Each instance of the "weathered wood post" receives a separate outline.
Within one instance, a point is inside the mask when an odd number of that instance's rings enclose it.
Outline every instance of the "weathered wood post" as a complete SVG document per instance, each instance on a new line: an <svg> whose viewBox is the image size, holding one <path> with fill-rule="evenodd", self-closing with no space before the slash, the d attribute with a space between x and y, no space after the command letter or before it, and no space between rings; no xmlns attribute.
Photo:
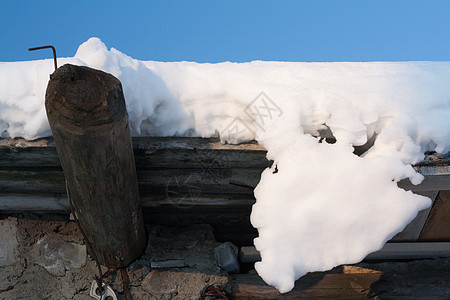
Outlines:
<svg viewBox="0 0 450 300"><path fill-rule="evenodd" d="M127 266L142 254L146 246L146 239L138 188L136 172L125 101L120 81L112 75L91 68L66 64L55 71L51 76L47 89L45 102L48 119L52 130L57 150L66 178L76 215L101 264L109 267L120 268Z"/></svg>

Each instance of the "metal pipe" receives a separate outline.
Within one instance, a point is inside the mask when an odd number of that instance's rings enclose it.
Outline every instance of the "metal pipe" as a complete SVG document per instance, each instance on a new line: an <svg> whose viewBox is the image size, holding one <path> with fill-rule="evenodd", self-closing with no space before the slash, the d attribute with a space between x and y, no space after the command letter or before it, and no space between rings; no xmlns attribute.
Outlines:
<svg viewBox="0 0 450 300"><path fill-rule="evenodd" d="M57 62L56 51L55 47L51 45L46 45L48 46L44 46L29 48L28 51L32 51L44 49L51 48L53 52L54 63L55 71L57 68Z"/></svg>

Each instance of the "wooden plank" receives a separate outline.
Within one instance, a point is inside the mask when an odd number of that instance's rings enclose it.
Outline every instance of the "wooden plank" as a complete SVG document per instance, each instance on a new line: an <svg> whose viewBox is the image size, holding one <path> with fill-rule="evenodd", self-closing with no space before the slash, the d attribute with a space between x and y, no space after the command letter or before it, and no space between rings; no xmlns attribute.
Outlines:
<svg viewBox="0 0 450 300"><path fill-rule="evenodd" d="M265 159L266 151L254 141L238 145L224 145L216 137L211 139L167 137L135 137L133 140L134 154L138 171L139 190L142 197L151 200L145 204L151 206L165 205L178 200L172 197L190 199L189 193L196 194L197 201L206 205L235 205L242 200L249 205L254 204L253 190L259 181L261 172L272 163ZM33 141L26 141L22 139L0 139L0 192L4 193L37 195L44 194L60 194L65 192L64 178L53 138L46 138ZM450 184L448 165L450 160L448 156L431 154L415 168L426 175L424 183L418 186L413 186L406 181L400 182L400 186L420 191L444 189ZM423 218L427 212L423 212L418 218ZM153 198L159 200L152 203Z"/></svg>
<svg viewBox="0 0 450 300"><path fill-rule="evenodd" d="M136 136L132 138L133 148L149 151L174 149L181 150L226 150L249 151L265 152L267 151L254 140L245 143L237 144L225 144L221 143L219 138L211 137L212 138L190 137L178 137ZM0 148L22 150L29 148L33 149L38 148L55 148L56 146L53 137L46 137L33 140L26 140L22 138L17 138L13 139L9 138L0 138Z"/></svg>
<svg viewBox="0 0 450 300"><path fill-rule="evenodd" d="M445 191L441 191L438 196L434 205L419 237L419 241L450 241L450 191L449 190Z"/></svg>
<svg viewBox="0 0 450 300"><path fill-rule="evenodd" d="M446 258L450 258L450 242L434 242L422 243L418 242L406 243L401 243L394 242L390 243L386 243L382 249L376 252L370 254L364 259L369 260L392 260L421 259L441 257ZM259 253L254 246L247 246L245 247L241 247L240 252L240 258L242 262L254 262L262 260Z"/></svg>
<svg viewBox="0 0 450 300"><path fill-rule="evenodd" d="M133 137L133 144L136 162L138 169L158 167L169 168L200 168L205 169L228 168L254 168L262 170L272 164L266 160L266 150L255 141L237 145L222 144L218 138L185 138L163 137Z"/></svg>
<svg viewBox="0 0 450 300"><path fill-rule="evenodd" d="M132 141L136 164L138 168L153 168L157 167L172 168L193 168L197 167L208 168L250 167L263 169L272 164L266 160L266 150L255 141L237 145L222 144L218 138L151 137L133 137ZM14 168L19 167L44 167L60 166L53 137L49 137L30 141L19 139L0 139L0 167Z"/></svg>
<svg viewBox="0 0 450 300"><path fill-rule="evenodd" d="M269 287L257 274L240 274L231 276L233 296L237 299L365 299L369 298L380 299L450 299L450 275L448 271L449 259L444 259L404 262L396 262L373 264L359 264L355 266L344 266L334 269L330 272L321 272L309 273L296 281L294 289L290 292L281 295L275 288Z"/></svg>
<svg viewBox="0 0 450 300"><path fill-rule="evenodd" d="M406 190L410 190L414 192L423 191L433 191L446 190L450 189L450 173L444 173L444 174L436 172L435 175L425 175L423 181L418 185L414 185L408 180L410 179L405 179L399 182L398 186ZM423 168L419 168L418 171L420 174ZM440 169L440 167L437 168Z"/></svg>
<svg viewBox="0 0 450 300"><path fill-rule="evenodd" d="M154 167L167 167L171 166L177 168L197 166L204 164L210 167L214 166L219 167L264 168L272 164L266 160L266 150L259 145L256 141L252 141L238 145L222 144L218 138L148 137L132 137L136 165L141 168ZM55 147L54 141L52 137L29 141L22 139L0 139L0 167L60 166ZM415 168L420 173L427 176L444 176L450 174L450 153L443 155L432 154L426 155L424 160L418 163Z"/></svg>
<svg viewBox="0 0 450 300"><path fill-rule="evenodd" d="M259 251L253 246L244 246L240 248L239 257L241 262L246 263L253 263L259 261L261 261L261 257Z"/></svg>
<svg viewBox="0 0 450 300"><path fill-rule="evenodd" d="M32 167L57 167L61 168L61 164L57 155L56 148L53 138L49 137L50 138L43 138L30 141L22 139L0 139L0 168L11 168L13 169L23 167L29 168Z"/></svg>
<svg viewBox="0 0 450 300"><path fill-rule="evenodd" d="M50 193L65 193L65 178L62 168L56 168L38 167L40 168L28 169L20 169L10 170L0 169L0 191L3 193L21 193L25 194Z"/></svg>
<svg viewBox="0 0 450 300"><path fill-rule="evenodd" d="M223 150L227 151L231 150L238 151L250 151L261 152L265 155L267 151L254 140L245 143L237 144L225 144L221 143L219 138L211 137L213 138L187 137L154 137L138 136L133 138L133 145L134 149L157 150L177 149L178 150L186 149L191 150Z"/></svg>
<svg viewBox="0 0 450 300"><path fill-rule="evenodd" d="M235 167L221 168L202 168L198 166L195 168L176 168L175 166L168 168L161 167L149 168L139 168L137 174L138 174L139 188L144 195L149 192L155 194L164 194L167 189L173 189L179 186L189 185L197 188L205 193L228 194L245 194L252 197L254 188L260 180L260 175L264 168ZM50 167L36 166L31 168L18 167L16 168L0 168L0 191L14 193L60 193L65 190L63 173L61 167ZM425 186L421 185L417 186L410 186L416 191L425 191L429 189L442 188L446 188L450 181L450 175L445 177L439 176L433 176L435 184L429 185L430 177L424 181ZM437 186L436 182L442 182ZM449 179L444 181L444 177Z"/></svg>
<svg viewBox="0 0 450 300"><path fill-rule="evenodd" d="M68 212L70 208L65 192L61 193L50 193L28 194L4 193L0 193L0 211L41 211ZM242 206L249 207L255 202L251 199L245 198L208 197L207 195L201 195L200 197L192 198L188 196L184 197L160 197L150 196L142 197L142 207L150 209L158 207L167 207L171 206L182 209L190 208L194 206L209 207L216 207L221 208L225 207Z"/></svg>
<svg viewBox="0 0 450 300"><path fill-rule="evenodd" d="M152 196L142 197L142 207L150 209L156 207L171 206L184 209L189 208L194 206L209 207L219 207L236 206L243 206L250 207L254 204L254 200L250 198L242 197L224 197L226 196L217 197L217 195L213 195L201 194L197 197L194 195L187 193L181 195L166 197L156 197Z"/></svg>
<svg viewBox="0 0 450 300"><path fill-rule="evenodd" d="M202 193L217 194L245 194L253 198L253 190L259 180L261 172L261 169L247 168L239 169L235 168L217 169L204 169L200 168L190 169L174 169L150 169L138 171L139 189L143 194L150 193L160 194L166 191L175 191L178 189L189 188L196 189Z"/></svg>
<svg viewBox="0 0 450 300"><path fill-rule="evenodd" d="M187 169L183 168L177 169L164 169L156 168L154 169L141 170L137 172L139 189L142 196L150 195L164 195L190 189L195 189L204 194L222 194L224 195L241 194L253 199L253 189L259 180L260 172L254 169L203 169L199 168L193 169ZM61 193L65 191L65 187L64 174L62 169L40 167L42 168L9 170L0 169L0 191L4 193Z"/></svg>
<svg viewBox="0 0 450 300"><path fill-rule="evenodd" d="M392 240L398 242L404 241L403 242L407 241L411 242L412 241L417 241L432 208L433 204L430 207L424 210L420 211L411 223L406 226L404 230L396 235ZM416 193L430 198L434 203L436 198L438 194L438 191L424 191Z"/></svg>
<svg viewBox="0 0 450 300"><path fill-rule="evenodd" d="M30 211L53 212L58 212L67 213L71 210L65 193L63 194L41 194L37 195L23 194L0 194L0 211L6 212L9 211Z"/></svg>
<svg viewBox="0 0 450 300"><path fill-rule="evenodd" d="M450 257L450 242L436 242L424 243L417 242L413 243L388 243L379 251L369 254L366 258L366 260L407 260L433 258L439 257L444 258Z"/></svg>
<svg viewBox="0 0 450 300"><path fill-rule="evenodd" d="M398 186L403 188L406 190L411 190L415 192L424 191L431 191L450 190L450 152L443 155L434 153L426 155L424 160L415 165L414 167L420 174L424 175L424 179L420 184L416 186L411 184L408 179L403 180L398 183Z"/></svg>
<svg viewBox="0 0 450 300"><path fill-rule="evenodd" d="M309 274L297 280L294 289L288 293L281 294L274 288L269 286L257 275L238 274L232 276L232 289L234 299L324 299L367 299L367 293L371 286L380 279L383 273L353 274L331 274L316 273Z"/></svg>
<svg viewBox="0 0 450 300"><path fill-rule="evenodd" d="M415 166L419 167L424 167L428 166L432 167L439 166L449 166L450 164L450 152L444 154L431 153L427 153L424 159Z"/></svg>

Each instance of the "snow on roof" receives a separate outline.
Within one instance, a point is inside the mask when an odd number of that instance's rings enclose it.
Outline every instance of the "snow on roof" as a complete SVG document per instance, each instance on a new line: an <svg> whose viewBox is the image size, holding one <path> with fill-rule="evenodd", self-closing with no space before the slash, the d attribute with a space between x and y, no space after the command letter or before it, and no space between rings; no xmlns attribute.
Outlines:
<svg viewBox="0 0 450 300"><path fill-rule="evenodd" d="M424 178L410 166L422 159L425 151L444 153L450 150L450 62L395 62L327 63L265 62L202 64L190 62L161 62L136 60L113 48L109 49L97 38L91 38L79 47L74 58L59 58L59 66L67 63L90 66L113 74L122 81L133 135L182 136L220 137L223 142L238 143L255 139L268 150L267 158L274 161L273 167L265 170L255 191L256 202L251 215L252 224L260 233L254 244L261 253L262 261L256 264L257 271L266 282L285 292L291 290L295 280L308 272L326 270L340 264L358 262L368 254L381 248L385 242L405 227L419 211L430 206L430 199L399 189L395 183L407 177L416 185ZM45 90L53 65L51 60L0 63L0 132L2 137L24 137L28 139L51 135L44 107ZM375 135L375 144L361 157L354 155L352 146L362 145ZM338 142L329 144L317 137L324 132L331 134Z"/></svg>

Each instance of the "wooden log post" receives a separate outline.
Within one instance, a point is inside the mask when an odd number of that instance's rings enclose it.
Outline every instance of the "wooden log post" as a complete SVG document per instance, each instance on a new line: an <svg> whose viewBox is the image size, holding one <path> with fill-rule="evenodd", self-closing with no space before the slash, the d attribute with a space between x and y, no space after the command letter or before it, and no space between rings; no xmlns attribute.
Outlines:
<svg viewBox="0 0 450 300"><path fill-rule="evenodd" d="M47 89L45 102L48 119L52 130L57 150L65 175L76 215L83 230L101 264L109 267L120 268L127 266L142 254L146 246L146 240L136 172L125 101L120 81L112 75L91 68L66 64L55 71L51 76Z"/></svg>

